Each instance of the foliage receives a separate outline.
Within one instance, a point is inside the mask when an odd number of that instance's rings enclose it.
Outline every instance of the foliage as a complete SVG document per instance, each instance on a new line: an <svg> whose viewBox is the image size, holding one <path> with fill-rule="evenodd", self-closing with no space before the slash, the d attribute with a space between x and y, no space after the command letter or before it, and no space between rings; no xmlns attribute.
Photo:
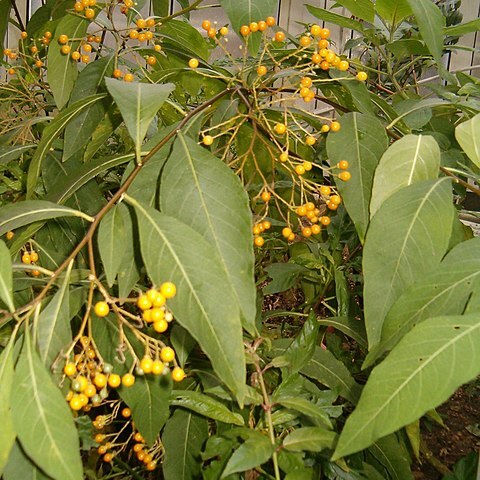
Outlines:
<svg viewBox="0 0 480 480"><path fill-rule="evenodd" d="M83 478L258 479L411 479L411 458L422 453L419 423L459 387L480 374L479 241L461 221L479 219L468 203L479 194L480 89L475 77L443 68L442 55L461 49L461 36L479 29L478 20L462 24L458 9L428 0L338 0L348 14L307 5L308 12L333 28L349 28L356 34L337 52L326 27L307 23L296 37L275 25L273 0L220 1L234 32L209 20L218 14L198 1L179 1L183 9L168 15L168 1L153 0L153 17L142 16L143 2L45 2L25 24L8 0L0 0L0 11L19 31L18 46L5 49L6 79L0 85L0 235L0 417L0 474L6 480L21 478L79 479ZM450 476L458 478L474 468L468 458ZM204 15L201 29L195 29L189 18L199 10ZM231 49L227 40L238 34L242 49ZM439 75L420 80L428 70ZM0 39L8 25L1 21Z"/></svg>

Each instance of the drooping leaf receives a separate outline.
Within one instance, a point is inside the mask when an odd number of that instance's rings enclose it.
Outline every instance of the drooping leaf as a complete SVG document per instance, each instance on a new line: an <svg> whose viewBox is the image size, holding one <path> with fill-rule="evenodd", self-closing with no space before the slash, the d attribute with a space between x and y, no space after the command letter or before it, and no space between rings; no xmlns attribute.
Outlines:
<svg viewBox="0 0 480 480"><path fill-rule="evenodd" d="M318 319L319 325L331 326L353 339L362 347L365 348L367 347L367 341L365 328L363 322L359 320L349 317L345 317L330 317L323 319Z"/></svg>
<svg viewBox="0 0 480 480"><path fill-rule="evenodd" d="M178 20L171 20L162 25L160 31L163 43L171 43L176 47L188 50L191 55L204 60L208 60L210 50L201 33L189 22Z"/></svg>
<svg viewBox="0 0 480 480"><path fill-rule="evenodd" d="M393 2L390 0L376 0L375 5L375 9L379 16L393 26L398 25L401 21L407 17L412 15L412 11L407 0L400 0Z"/></svg>
<svg viewBox="0 0 480 480"><path fill-rule="evenodd" d="M136 82L131 83L125 82L121 82L112 78L106 78L105 82L109 92L115 101L122 115L124 121L129 132L135 143L137 155L137 160L140 161L140 156L141 146L151 122L158 111L165 101L175 88L175 84L151 84Z"/></svg>
<svg viewBox="0 0 480 480"><path fill-rule="evenodd" d="M15 432L12 418L10 398L13 384L14 372L14 362L13 355L14 351L13 336L7 345L0 355L0 417L2 420L2 427L0 430L0 477L9 458L10 452L15 442L16 432Z"/></svg>
<svg viewBox="0 0 480 480"><path fill-rule="evenodd" d="M268 461L275 450L275 445L273 445L268 437L255 430L252 430L250 437L236 449L228 461L226 466L220 478L224 478L234 473L241 472L252 469Z"/></svg>
<svg viewBox="0 0 480 480"><path fill-rule="evenodd" d="M6 164L11 161L17 159L25 152L31 149L36 146L33 144L29 144L25 145L18 145L0 146L0 164Z"/></svg>
<svg viewBox="0 0 480 480"><path fill-rule="evenodd" d="M337 181L337 187L343 200L348 213L354 222L361 241L363 242L370 218L369 208L375 168L388 145L388 140L384 128L378 120L373 117L357 113L350 113L343 116L340 121L342 128L338 133L330 133L327 139L327 152L332 166L343 160L347 160L350 164L349 169L352 176L351 180L347 182Z"/></svg>
<svg viewBox="0 0 480 480"><path fill-rule="evenodd" d="M65 128L68 123L80 113L91 105L105 98L106 94L96 94L83 99L69 106L53 119L43 132L41 141L40 141L30 163L27 178L27 191L26 198L29 199L33 197L36 185L39 178L42 167L42 163L46 155L49 151L53 143Z"/></svg>
<svg viewBox="0 0 480 480"><path fill-rule="evenodd" d="M236 297L244 318L244 327L251 333L255 333L256 293L253 271L254 259L251 235L251 216L248 197L238 178L225 163L200 146L194 141L180 133L177 138L171 155L164 168L160 193L160 205L163 212L184 222L202 235L215 249L219 257L221 265Z"/></svg>
<svg viewBox="0 0 480 480"><path fill-rule="evenodd" d="M385 469L392 480L413 480L413 476L411 471L409 454L403 444L399 442L394 434L392 434L377 440L368 450L369 454L371 454L380 465Z"/></svg>
<svg viewBox="0 0 480 480"><path fill-rule="evenodd" d="M457 315L463 312L473 290L477 287L480 275L480 238L475 238L459 244L449 252L438 267L408 288L393 305L385 319L382 330L380 343L370 351L362 368L367 368L385 352L393 348L404 335L416 325L429 318L440 315Z"/></svg>
<svg viewBox="0 0 480 480"><path fill-rule="evenodd" d="M336 437L336 433L321 427L301 427L288 434L284 439L282 445L286 450L293 451L297 451L301 452L306 450L309 451L319 452L328 448L332 448Z"/></svg>
<svg viewBox="0 0 480 480"><path fill-rule="evenodd" d="M278 7L277 0L244 0L240 2L233 0L220 0L220 4L230 20L233 30L238 33L242 25L248 25L252 22L257 22L269 16L274 16ZM262 36L257 34L250 35L248 41L249 50L254 56L258 51Z"/></svg>
<svg viewBox="0 0 480 480"><path fill-rule="evenodd" d="M375 172L370 207L370 214L372 218L382 204L390 195L404 187L418 181L433 179L437 178L440 165L440 150L437 143L433 137L422 135L407 135L390 146L380 160Z"/></svg>
<svg viewBox="0 0 480 480"><path fill-rule="evenodd" d="M208 437L208 425L207 420L192 413L177 408L174 413L165 426L162 436L162 442L165 449L165 457L163 463L163 473L165 480L193 480L199 477L201 464L200 455L204 443Z"/></svg>
<svg viewBox="0 0 480 480"><path fill-rule="evenodd" d="M341 434L333 460L361 450L373 444L377 439L385 436L414 421L428 411L442 403L462 384L471 380L480 373L480 353L478 347L480 340L480 317L477 313L468 315L432 318L418 325L404 337L385 360L373 370L365 386L357 407L348 419Z"/></svg>
<svg viewBox="0 0 480 480"><path fill-rule="evenodd" d="M30 200L7 205L0 208L0 235L2 235L10 230L14 230L20 227L42 220L60 217L65 217L72 216L82 218L90 221L91 217L77 210L59 205L54 203L41 200Z"/></svg>
<svg viewBox="0 0 480 480"><path fill-rule="evenodd" d="M13 445L8 462L5 467L3 475L4 480L51 480L52 477L48 476L37 467L28 457L25 453L17 440Z"/></svg>
<svg viewBox="0 0 480 480"><path fill-rule="evenodd" d="M476 32L480 30L480 19L477 19L455 25L447 26L443 31L445 36L462 36L471 33Z"/></svg>
<svg viewBox="0 0 480 480"><path fill-rule="evenodd" d="M83 470L79 450L79 444L77 432L69 408L58 387L54 384L41 359L34 349L28 334L26 334L24 344L16 368L14 377L15 387L12 391L11 398L11 409L14 426L22 446L30 458L46 473L55 479L83 480Z"/></svg>
<svg viewBox="0 0 480 480"><path fill-rule="evenodd" d="M296 411L309 418L316 424L330 429L334 428L326 411L320 406L315 404L304 398L288 396L281 396L277 399L277 403L291 410Z"/></svg>
<svg viewBox="0 0 480 480"><path fill-rule="evenodd" d="M445 26L445 18L437 5L429 0L406 0L411 9L416 20L422 37L435 60L438 66L442 64L441 57L442 57L443 43L444 38L443 33L443 29Z"/></svg>
<svg viewBox="0 0 480 480"><path fill-rule="evenodd" d="M37 341L41 359L46 367L49 369L56 358L71 341L72 335L70 323L71 316L70 315L69 290L70 275L73 263L70 263L63 280L62 284L49 303L42 311L38 318L37 329L38 334Z"/></svg>
<svg viewBox="0 0 480 480"><path fill-rule="evenodd" d="M316 380L332 389L335 389L343 397L355 404L360 396L361 388L359 384L357 384L344 364L336 358L330 351L317 347L313 356L307 365L300 370L300 373L305 376Z"/></svg>
<svg viewBox="0 0 480 480"><path fill-rule="evenodd" d="M322 8L315 7L311 5L306 5L307 10L315 17L324 21L330 23L346 28L360 32L364 31L362 23L340 14L335 13L329 10Z"/></svg>
<svg viewBox="0 0 480 480"><path fill-rule="evenodd" d="M161 429L167 420L169 415L169 400L172 386L169 376L159 376L148 375L141 377L137 376L134 385L127 387L122 386L119 390L119 394L122 399L132 410L132 416L136 427L145 439L146 443L151 446L155 441Z"/></svg>
<svg viewBox="0 0 480 480"><path fill-rule="evenodd" d="M379 343L383 323L389 309L405 290L419 278L433 270L440 262L448 246L453 216L451 187L447 179L422 181L404 188L390 196L384 203L373 218L366 237L363 260L364 280L365 323L370 349Z"/></svg>
<svg viewBox="0 0 480 480"><path fill-rule="evenodd" d="M455 130L455 135L456 139L471 161L478 167L480 167L480 113L469 120L458 125Z"/></svg>
<svg viewBox="0 0 480 480"><path fill-rule="evenodd" d="M375 15L374 4L371 0L337 0L336 2L349 10L352 14L352 15L361 19L365 20L370 23L373 23Z"/></svg>
<svg viewBox="0 0 480 480"><path fill-rule="evenodd" d="M136 202L129 196L127 201L134 206L138 219L142 254L147 271L152 282L157 285L168 279L177 285L177 296L171 300L170 306L178 322L192 334L211 361L215 372L235 394L241 403L244 393L245 365L240 316L237 302L225 276L224 272L218 264L218 258L214 249L199 233L177 220Z"/></svg>
<svg viewBox="0 0 480 480"><path fill-rule="evenodd" d="M69 55L65 55L61 53L61 47L58 43L58 36L63 33L73 40L69 43L72 51L76 50L80 42L80 39L84 37L91 21L80 15L67 14L59 22L56 29L55 35L51 42L47 57L48 61L47 79L55 100L58 109L62 109L67 103L73 90L78 73L78 67L76 62L72 61Z"/></svg>
<svg viewBox="0 0 480 480"><path fill-rule="evenodd" d="M12 282L13 282L12 275L12 265L11 261L10 252L4 241L0 240L0 298L7 306L10 312L14 312L15 309L13 301Z"/></svg>
<svg viewBox="0 0 480 480"><path fill-rule="evenodd" d="M98 247L100 255L105 271L107 283L111 288L122 263L123 255L126 245L126 243L130 240L126 238L126 232L123 221L122 208L127 208L120 204L114 206L105 216L100 223L98 231Z"/></svg>
<svg viewBox="0 0 480 480"><path fill-rule="evenodd" d="M111 101L110 99L105 99L91 105L83 111L66 126L64 139L63 160L64 161L81 151L87 144L96 128L103 118ZM80 72L71 96L70 103L72 104L81 99L100 92L104 83L105 76L109 76L113 73L115 56L111 55L100 58L89 64Z"/></svg>

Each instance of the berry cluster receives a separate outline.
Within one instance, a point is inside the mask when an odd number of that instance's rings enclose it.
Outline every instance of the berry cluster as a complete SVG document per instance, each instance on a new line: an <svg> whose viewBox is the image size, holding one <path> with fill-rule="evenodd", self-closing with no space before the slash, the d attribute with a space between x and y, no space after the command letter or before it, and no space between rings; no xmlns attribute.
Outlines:
<svg viewBox="0 0 480 480"><path fill-rule="evenodd" d="M39 258L39 257L38 253L31 248L29 249L25 249L22 254L21 256L21 260L23 264L28 265L34 265L38 262ZM40 275L40 271L36 269L34 269L29 272L32 276L37 277ZM9 236L7 233L7 238L8 240ZM14 233L12 232L7 232L10 233ZM10 238L14 236L12 235Z"/></svg>

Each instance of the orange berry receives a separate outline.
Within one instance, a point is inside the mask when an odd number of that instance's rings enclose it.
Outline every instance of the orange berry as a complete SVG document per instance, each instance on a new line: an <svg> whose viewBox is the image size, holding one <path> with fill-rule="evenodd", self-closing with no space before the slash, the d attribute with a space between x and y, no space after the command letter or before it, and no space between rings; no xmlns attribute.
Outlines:
<svg viewBox="0 0 480 480"><path fill-rule="evenodd" d="M70 53L71 49L70 45L64 45L60 48L62 54L66 55Z"/></svg>
<svg viewBox="0 0 480 480"><path fill-rule="evenodd" d="M123 75L122 71L119 69L115 69L113 72L113 77L116 78L121 78Z"/></svg>
<svg viewBox="0 0 480 480"><path fill-rule="evenodd" d="M139 29L143 29L147 27L147 21L141 18L136 20L136 25Z"/></svg>
<svg viewBox="0 0 480 480"><path fill-rule="evenodd" d="M308 47L311 43L311 38L307 36L302 36L299 40L300 45L303 47Z"/></svg>
<svg viewBox="0 0 480 480"><path fill-rule="evenodd" d="M227 27L223 26L225 27L221 27L219 31L220 35L224 36L228 35L229 31Z"/></svg>
<svg viewBox="0 0 480 480"><path fill-rule="evenodd" d="M332 121L330 125L330 130L333 132L338 132L341 128L341 126L339 122L337 121Z"/></svg>
<svg viewBox="0 0 480 480"><path fill-rule="evenodd" d="M311 228L312 234L316 235L320 233L321 229L321 227L317 224L313 224Z"/></svg>
<svg viewBox="0 0 480 480"><path fill-rule="evenodd" d="M250 33L250 28L246 25L242 25L240 29L240 34L245 37L246 35L247 37Z"/></svg>
<svg viewBox="0 0 480 480"><path fill-rule="evenodd" d="M316 37L320 36L321 31L321 27L319 25L315 24L311 26L310 31L311 34Z"/></svg>
<svg viewBox="0 0 480 480"><path fill-rule="evenodd" d="M204 20L202 23L202 28L206 31L208 31L211 27L211 22L208 20Z"/></svg>
<svg viewBox="0 0 480 480"><path fill-rule="evenodd" d="M321 186L320 189L320 193L325 196L329 196L331 193L331 188L328 186Z"/></svg>
<svg viewBox="0 0 480 480"><path fill-rule="evenodd" d="M217 32L215 28L210 28L207 33L207 36L210 38L215 38L217 34Z"/></svg>
<svg viewBox="0 0 480 480"><path fill-rule="evenodd" d="M331 222L331 221L330 217L326 216L322 216L321 218L320 216L320 223L325 226L328 226Z"/></svg>
<svg viewBox="0 0 480 480"><path fill-rule="evenodd" d="M123 78L125 82L133 82L134 78L133 74L129 73L126 73Z"/></svg>
<svg viewBox="0 0 480 480"><path fill-rule="evenodd" d="M268 17L267 17L265 21L268 26L274 26L276 23L276 19L274 17L270 16Z"/></svg>
<svg viewBox="0 0 480 480"><path fill-rule="evenodd" d="M258 30L262 32L266 30L268 26L266 22L262 20L258 22Z"/></svg>
<svg viewBox="0 0 480 480"><path fill-rule="evenodd" d="M263 237L259 236L258 236L254 238L254 242L255 246L260 247L262 247L264 245L265 241Z"/></svg>
<svg viewBox="0 0 480 480"><path fill-rule="evenodd" d="M279 31L275 33L274 40L277 42L281 43L285 41L285 37L286 38L284 33L280 31Z"/></svg>
<svg viewBox="0 0 480 480"><path fill-rule="evenodd" d="M282 235L286 238L288 238L292 233L292 232L291 228L287 227L286 227L282 229Z"/></svg>
<svg viewBox="0 0 480 480"><path fill-rule="evenodd" d="M265 66L261 65L257 68L257 73L259 76L263 76L266 75L267 71L267 68Z"/></svg>
<svg viewBox="0 0 480 480"><path fill-rule="evenodd" d="M303 175L305 172L306 171L304 166L300 164L295 166L295 172L299 175Z"/></svg>
<svg viewBox="0 0 480 480"><path fill-rule="evenodd" d="M320 38L323 39L328 39L330 36L330 30L327 28L322 28L319 33Z"/></svg>
<svg viewBox="0 0 480 480"><path fill-rule="evenodd" d="M303 77L300 82L303 88L304 87L311 87L312 83L312 79L309 77Z"/></svg>
<svg viewBox="0 0 480 480"><path fill-rule="evenodd" d="M155 65L157 63L157 59L153 56L149 56L147 59L147 64L151 66Z"/></svg>
<svg viewBox="0 0 480 480"><path fill-rule="evenodd" d="M349 167L349 162L345 160L341 160L337 165L339 169L343 170L347 170Z"/></svg>
<svg viewBox="0 0 480 480"><path fill-rule="evenodd" d="M347 71L349 67L349 62L344 60L340 61L337 67L340 71Z"/></svg>
<svg viewBox="0 0 480 480"><path fill-rule="evenodd" d="M122 385L126 387L130 387L135 383L135 379L134 375L130 373L127 373L122 376L121 381ZM121 414L124 416L126 416L122 414L124 413Z"/></svg>
<svg viewBox="0 0 480 480"><path fill-rule="evenodd" d="M321 63L322 62L322 58L320 54L313 54L311 59L312 63L316 64L316 65Z"/></svg>
<svg viewBox="0 0 480 480"><path fill-rule="evenodd" d="M93 19L95 16L95 10L94 10L91 8L86 8L85 11L85 17L88 19Z"/></svg>
<svg viewBox="0 0 480 480"><path fill-rule="evenodd" d="M251 22L249 26L249 28L251 32L255 32L258 31L258 23L256 22Z"/></svg>
<svg viewBox="0 0 480 480"><path fill-rule="evenodd" d="M306 227L302 228L302 235L305 237L310 237L312 235L312 231L310 227Z"/></svg>
<svg viewBox="0 0 480 480"><path fill-rule="evenodd" d="M351 179L351 175L350 172L346 171L343 171L339 173L338 177L343 181L349 181Z"/></svg>
<svg viewBox="0 0 480 480"><path fill-rule="evenodd" d="M321 39L318 43L318 47L321 49L327 49L329 46L329 41L325 39Z"/></svg>
<svg viewBox="0 0 480 480"><path fill-rule="evenodd" d="M261 198L266 204L271 199L271 195L270 192L266 191L265 191L261 193Z"/></svg>
<svg viewBox="0 0 480 480"><path fill-rule="evenodd" d="M112 388L117 388L122 382L120 375L116 374L110 374L108 378L108 385Z"/></svg>

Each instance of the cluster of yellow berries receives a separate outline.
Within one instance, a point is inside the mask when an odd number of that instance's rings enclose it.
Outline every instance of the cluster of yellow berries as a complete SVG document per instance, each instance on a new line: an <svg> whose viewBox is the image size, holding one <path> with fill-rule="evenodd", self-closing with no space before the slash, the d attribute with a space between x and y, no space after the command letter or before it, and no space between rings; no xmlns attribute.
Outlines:
<svg viewBox="0 0 480 480"><path fill-rule="evenodd" d="M32 249L28 250L26 250L22 253L21 260L23 264L28 265L34 265L38 262L39 258L39 256L37 252ZM40 271L35 269L30 272L31 274L32 275L36 277L40 275ZM7 239L9 239L9 234L14 232L8 232L7 235ZM12 236L10 238L13 238L13 234Z"/></svg>
<svg viewBox="0 0 480 480"><path fill-rule="evenodd" d="M171 282L163 282L159 289L151 288L145 293L139 296L136 303L142 314L142 319L148 324L152 324L154 330L159 333L164 333L168 328L169 324L173 319L172 313L167 309L166 304L167 299L173 298L176 294L176 286Z"/></svg>
<svg viewBox="0 0 480 480"><path fill-rule="evenodd" d="M30 50L30 54L22 51L15 51L9 48L4 49L3 53L7 59L7 61L16 61L20 60L24 62L25 65L40 69L44 66L44 62L40 59L39 54L39 49L36 45L32 45L29 50ZM43 45L48 45L52 36L52 33L47 31L43 35L41 41ZM19 64L13 64L7 70L8 75L14 75L17 71L20 66ZM28 36L26 32L21 32L21 38L24 39Z"/></svg>
<svg viewBox="0 0 480 480"><path fill-rule="evenodd" d="M217 33L217 30L210 20L207 19L202 22L202 28L206 33L209 38L216 38L218 34L222 36L226 36L229 32L227 27L225 26L221 27ZM216 23L215 21L214 24Z"/></svg>
<svg viewBox="0 0 480 480"><path fill-rule="evenodd" d="M101 43L101 37L97 36L89 35L86 37L86 41L82 41L78 49L72 51L71 40L66 34L59 34L57 41L61 45L60 50L63 55L70 55L71 59L75 61L84 63L86 64L90 62L90 55L94 48L92 43Z"/></svg>
<svg viewBox="0 0 480 480"><path fill-rule="evenodd" d="M242 25L240 29L240 34L245 37L246 37L252 33L258 32L262 32L266 31L269 27L273 27L276 23L275 18L270 16L265 19L258 22L252 22L248 25ZM285 38L284 32L276 32L275 37L275 41L282 42ZM282 34L277 37L277 34Z"/></svg>
<svg viewBox="0 0 480 480"><path fill-rule="evenodd" d="M327 186L321 186L320 189L320 193L322 197L322 198L325 202L328 209L333 210L337 210L338 206L342 203L342 199L341 198L338 194L334 193L332 195L332 191L331 187Z"/></svg>
<svg viewBox="0 0 480 480"><path fill-rule="evenodd" d="M349 166L349 162L346 160L342 160L337 164L337 168L341 170L338 176L342 181L348 181L351 179L351 175L349 171L348 170Z"/></svg>
<svg viewBox="0 0 480 480"><path fill-rule="evenodd" d="M265 241L261 234L262 233L270 229L271 227L271 222L267 220L264 220L264 221L256 223L253 227L252 231L254 235L254 245L258 247L262 247L263 246Z"/></svg>
<svg viewBox="0 0 480 480"><path fill-rule="evenodd" d="M94 9L93 8L96 4L96 0L80 0L75 2L73 7L74 11L78 13L78 14L83 12L85 18L90 19L90 20L94 18L96 13Z"/></svg>

